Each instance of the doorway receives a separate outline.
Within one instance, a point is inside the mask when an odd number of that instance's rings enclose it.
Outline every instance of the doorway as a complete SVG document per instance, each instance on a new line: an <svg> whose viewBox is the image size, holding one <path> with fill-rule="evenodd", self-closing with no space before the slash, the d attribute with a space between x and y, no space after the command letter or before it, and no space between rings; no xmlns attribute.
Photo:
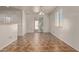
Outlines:
<svg viewBox="0 0 79 59"><path fill-rule="evenodd" d="M43 32L43 17L39 17L38 19L35 19L34 24L35 22L35 27L34 25L35 29L35 32Z"/></svg>
<svg viewBox="0 0 79 59"><path fill-rule="evenodd" d="M39 21L37 20L35 20L34 24L35 22L35 27L34 25L35 29L35 32L38 32L39 30Z"/></svg>

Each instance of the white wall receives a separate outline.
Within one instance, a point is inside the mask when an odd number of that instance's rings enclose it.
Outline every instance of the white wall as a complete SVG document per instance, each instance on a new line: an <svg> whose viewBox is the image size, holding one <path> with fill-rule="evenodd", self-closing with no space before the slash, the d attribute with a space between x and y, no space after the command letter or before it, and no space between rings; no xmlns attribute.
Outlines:
<svg viewBox="0 0 79 59"><path fill-rule="evenodd" d="M58 7L51 13L50 18L50 32L60 39L62 40L74 48L79 51L79 44L78 46L79 42L79 36L78 38L79 32L79 25L78 27L79 23L79 7L68 7L64 6L66 7L59 7L62 8L63 10L64 19L62 20L64 20L63 25L63 27L56 27L55 24L55 14L56 10L57 10L60 8Z"/></svg>
<svg viewBox="0 0 79 59"><path fill-rule="evenodd" d="M43 31L45 32L49 32L49 16L48 15L44 15L43 24Z"/></svg>
<svg viewBox="0 0 79 59"><path fill-rule="evenodd" d="M17 24L0 24L0 50L7 46L16 40L17 40L17 31L18 29Z"/></svg>
<svg viewBox="0 0 79 59"><path fill-rule="evenodd" d="M26 33L29 33L34 32L34 14L26 14Z"/></svg>
<svg viewBox="0 0 79 59"><path fill-rule="evenodd" d="M26 22L27 24L26 19L26 15L25 10L22 10L22 36L24 36L25 35L27 30L26 31L27 27L26 29Z"/></svg>
<svg viewBox="0 0 79 59"><path fill-rule="evenodd" d="M18 24L18 35L21 36L22 34L22 23L20 22L22 22L21 18L22 20L21 16L22 18L21 11L19 10L9 8L12 10L8 10L4 9L0 10L0 24L2 24L6 23L5 20L6 15L7 16L11 18L11 19L10 23L14 24L12 23L17 24Z"/></svg>

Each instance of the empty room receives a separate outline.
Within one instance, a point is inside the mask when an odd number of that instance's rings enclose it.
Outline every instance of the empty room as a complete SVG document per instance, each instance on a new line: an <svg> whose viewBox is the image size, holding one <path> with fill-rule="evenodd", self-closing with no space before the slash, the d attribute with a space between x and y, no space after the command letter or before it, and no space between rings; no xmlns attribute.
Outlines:
<svg viewBox="0 0 79 59"><path fill-rule="evenodd" d="M79 50L79 45L78 47L79 41L79 25L78 27L79 23L79 7L77 6L0 6L0 52L78 52Z"/></svg>

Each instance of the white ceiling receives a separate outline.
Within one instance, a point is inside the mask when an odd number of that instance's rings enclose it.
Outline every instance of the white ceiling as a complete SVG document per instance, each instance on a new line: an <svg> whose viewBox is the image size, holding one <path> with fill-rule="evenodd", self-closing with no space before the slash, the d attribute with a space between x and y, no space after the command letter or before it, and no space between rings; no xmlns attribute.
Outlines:
<svg viewBox="0 0 79 59"><path fill-rule="evenodd" d="M28 13L35 13L33 9L34 9L35 6L2 6L1 8L0 6L0 10L25 10L27 14ZM40 7L43 11L44 13L48 14L52 12L56 6L40 6ZM38 7L38 6L37 5L37 7Z"/></svg>
<svg viewBox="0 0 79 59"><path fill-rule="evenodd" d="M27 12L25 13L29 13L32 12L30 13L35 12L33 10L34 6L15 6L13 7L19 9L23 10L23 9ZM56 6L41 6L41 9L47 14L51 13Z"/></svg>

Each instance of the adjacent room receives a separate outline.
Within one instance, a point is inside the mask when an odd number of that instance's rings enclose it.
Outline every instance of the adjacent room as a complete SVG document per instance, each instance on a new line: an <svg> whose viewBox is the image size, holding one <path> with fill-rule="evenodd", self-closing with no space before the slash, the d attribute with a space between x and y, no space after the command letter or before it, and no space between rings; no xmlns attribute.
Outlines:
<svg viewBox="0 0 79 59"><path fill-rule="evenodd" d="M79 40L79 36L78 38L79 32L79 7L77 6L0 6L0 52L78 52L79 50L79 45L78 47Z"/></svg>

